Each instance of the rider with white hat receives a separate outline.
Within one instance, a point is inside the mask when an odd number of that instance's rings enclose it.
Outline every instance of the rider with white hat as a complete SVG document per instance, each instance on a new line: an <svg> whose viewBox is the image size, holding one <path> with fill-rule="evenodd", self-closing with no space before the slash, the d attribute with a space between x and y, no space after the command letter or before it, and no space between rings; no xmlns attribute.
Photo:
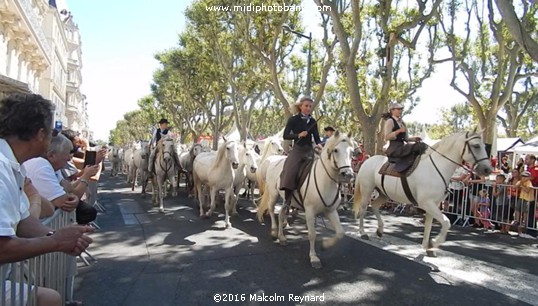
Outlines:
<svg viewBox="0 0 538 306"><path fill-rule="evenodd" d="M385 152L386 154L391 160L398 159L402 160L402 165L398 167L397 171L405 171L413 162L415 156L423 153L426 149L426 145L422 143L420 137L408 137L406 126L402 120L403 105L399 103L392 103L389 107L389 113L384 114L383 118L386 119L384 126L384 137L386 141L389 141L389 145Z"/></svg>

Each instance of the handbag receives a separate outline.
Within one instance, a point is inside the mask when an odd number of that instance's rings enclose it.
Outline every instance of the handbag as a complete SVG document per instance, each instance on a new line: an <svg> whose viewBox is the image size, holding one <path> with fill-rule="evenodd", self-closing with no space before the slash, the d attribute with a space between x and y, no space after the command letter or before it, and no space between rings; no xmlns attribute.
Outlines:
<svg viewBox="0 0 538 306"><path fill-rule="evenodd" d="M83 225L88 224L96 219L97 215L97 209L95 208L91 205L86 202L81 200L77 206L76 211L76 222L79 224Z"/></svg>

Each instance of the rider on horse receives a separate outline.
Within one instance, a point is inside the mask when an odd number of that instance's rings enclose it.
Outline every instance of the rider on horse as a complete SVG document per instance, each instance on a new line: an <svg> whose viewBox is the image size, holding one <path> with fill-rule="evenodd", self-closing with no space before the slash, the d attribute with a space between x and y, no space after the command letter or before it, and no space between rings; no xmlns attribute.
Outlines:
<svg viewBox="0 0 538 306"><path fill-rule="evenodd" d="M152 136L152 138L150 142L151 151L149 159L148 171L151 173L155 172L154 171L155 158L156 148L158 143L161 138L169 133L168 120L164 118L163 118L158 122L159 126L159 127Z"/></svg>
<svg viewBox="0 0 538 306"><path fill-rule="evenodd" d="M389 112L382 116L386 120L384 126L384 137L386 141L389 141L389 145L385 152L390 161L397 163L396 171L404 171L411 166L416 156L424 153L426 149L426 144L422 143L420 137L408 137L407 130L404 123L401 118L403 110L403 106L398 103L392 103L389 108Z"/></svg>
<svg viewBox="0 0 538 306"><path fill-rule="evenodd" d="M308 159L312 159L314 155L314 149L312 143L312 137L318 148L321 148L321 141L316 120L311 115L312 106L313 102L311 98L307 96L302 96L294 106L295 115L289 118L284 131L283 138L287 140L294 140L293 147L285 161L281 175L280 190L285 190L285 207L289 207L291 203L293 191L297 189L297 175L300 169L300 165Z"/></svg>

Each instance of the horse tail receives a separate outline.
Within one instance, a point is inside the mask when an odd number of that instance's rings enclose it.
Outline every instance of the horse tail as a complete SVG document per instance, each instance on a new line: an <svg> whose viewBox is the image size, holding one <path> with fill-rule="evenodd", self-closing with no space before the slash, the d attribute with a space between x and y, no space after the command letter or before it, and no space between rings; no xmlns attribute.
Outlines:
<svg viewBox="0 0 538 306"><path fill-rule="evenodd" d="M264 217L265 213L269 208L269 199L270 197L268 193L263 193L258 200L259 205L258 203L257 216L258 220L261 224L264 220Z"/></svg>
<svg viewBox="0 0 538 306"><path fill-rule="evenodd" d="M356 218L359 216L361 209L361 198L360 183L358 183L355 185L354 198L353 207L353 211L355 215L355 219Z"/></svg>

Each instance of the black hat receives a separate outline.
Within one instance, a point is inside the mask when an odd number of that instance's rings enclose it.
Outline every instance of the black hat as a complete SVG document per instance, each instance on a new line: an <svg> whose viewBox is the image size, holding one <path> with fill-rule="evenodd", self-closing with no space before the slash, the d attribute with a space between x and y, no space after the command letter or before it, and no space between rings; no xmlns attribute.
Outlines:
<svg viewBox="0 0 538 306"><path fill-rule="evenodd" d="M162 124L164 123L169 124L168 120L164 118L163 118L157 123Z"/></svg>
<svg viewBox="0 0 538 306"><path fill-rule="evenodd" d="M324 131L330 131L334 132L335 130L333 127L329 126L328 126L324 128Z"/></svg>

